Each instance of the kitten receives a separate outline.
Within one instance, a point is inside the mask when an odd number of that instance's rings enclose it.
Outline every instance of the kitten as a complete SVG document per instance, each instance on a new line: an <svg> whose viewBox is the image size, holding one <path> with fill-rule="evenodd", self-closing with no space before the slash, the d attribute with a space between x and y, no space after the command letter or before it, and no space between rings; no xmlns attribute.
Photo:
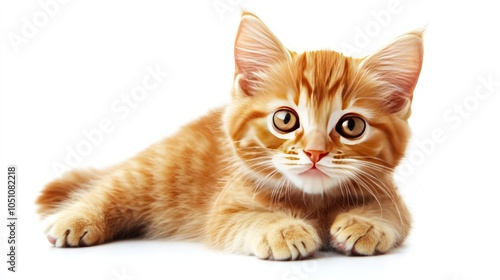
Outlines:
<svg viewBox="0 0 500 280"><path fill-rule="evenodd" d="M49 241L57 247L73 247L95 245L130 236L149 238L177 237L199 240L213 247L235 253L254 255L261 259L294 260L308 257L321 249L333 249L348 255L372 255L382 253L401 244L410 230L411 218L392 180L392 173L403 155L409 138L408 120L413 91L419 77L423 56L422 33L415 32L404 35L374 54L365 58L352 58L333 51L309 51L300 54L286 49L260 19L249 13L243 13L235 43L236 70L231 103L225 107L214 110L198 120L184 127L176 134L156 144L129 160L104 170L78 170L70 172L47 185L38 199L39 211L47 226L46 231Z"/></svg>

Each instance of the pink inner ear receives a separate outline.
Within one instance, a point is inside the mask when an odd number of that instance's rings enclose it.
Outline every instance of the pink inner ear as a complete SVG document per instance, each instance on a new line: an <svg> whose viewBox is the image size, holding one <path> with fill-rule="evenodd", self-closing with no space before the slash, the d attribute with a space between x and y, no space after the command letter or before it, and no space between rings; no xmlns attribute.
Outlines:
<svg viewBox="0 0 500 280"><path fill-rule="evenodd" d="M252 95L251 90L250 82L246 77L242 77L239 81L239 85L241 89L244 93L248 95Z"/></svg>
<svg viewBox="0 0 500 280"><path fill-rule="evenodd" d="M418 79L420 73L421 62L414 62L405 69L398 73L393 73L393 77L388 77L387 80L394 88L390 94L388 103L387 108L391 113L395 113L400 111L404 109L407 104L412 101L414 89L417 83ZM411 69L412 65L419 66Z"/></svg>
<svg viewBox="0 0 500 280"><path fill-rule="evenodd" d="M391 113L396 113L402 110L408 102L411 102L412 98L412 92L407 92L401 93L403 92L395 92L390 95L390 99L389 102L387 102L386 106L387 110Z"/></svg>
<svg viewBox="0 0 500 280"><path fill-rule="evenodd" d="M251 14L244 14L241 20L234 48L236 68L237 73L243 75L240 79L240 86L243 92L248 95L252 95L255 87L262 82L261 75L265 74L268 69L278 63L289 59L288 51L259 18Z"/></svg>
<svg viewBox="0 0 500 280"><path fill-rule="evenodd" d="M372 73L377 76L380 81L386 84L382 90L381 94L385 95L386 101L385 105L389 112L394 113L398 112L404 109L409 101L411 102L414 90L420 73L423 57L422 33L415 32L401 36L392 43L366 59L362 64L363 69Z"/></svg>

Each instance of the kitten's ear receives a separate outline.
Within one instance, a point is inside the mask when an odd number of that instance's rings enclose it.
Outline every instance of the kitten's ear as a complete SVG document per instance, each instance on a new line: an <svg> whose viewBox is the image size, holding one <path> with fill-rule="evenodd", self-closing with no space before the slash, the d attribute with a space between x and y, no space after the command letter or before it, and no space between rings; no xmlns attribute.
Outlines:
<svg viewBox="0 0 500 280"><path fill-rule="evenodd" d="M239 86L241 91L247 95L253 95L265 77L266 70L276 64L290 59L290 53L270 30L265 25L258 17L245 11L242 16L239 28L237 34L234 48L236 69L236 81L239 81Z"/></svg>
<svg viewBox="0 0 500 280"><path fill-rule="evenodd" d="M377 80L381 81L383 85L383 97L386 103L385 105L389 112L393 113L397 113L408 118L410 111L410 107L414 89L416 85L421 69L423 58L423 49L422 32L412 32L399 37L392 43L370 56L364 59L360 66L361 68L370 72L376 76Z"/></svg>

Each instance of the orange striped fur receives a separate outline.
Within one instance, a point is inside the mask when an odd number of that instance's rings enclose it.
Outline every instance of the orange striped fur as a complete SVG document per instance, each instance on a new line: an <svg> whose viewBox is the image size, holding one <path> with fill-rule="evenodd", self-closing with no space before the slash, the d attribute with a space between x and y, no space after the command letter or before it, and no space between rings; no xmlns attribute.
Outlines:
<svg viewBox="0 0 500 280"><path fill-rule="evenodd" d="M391 178L394 169L403 155L409 138L408 120L412 96L422 64L422 33L415 32L404 35L374 54L365 58L352 58L333 51L312 51L299 54L288 50L255 15L243 13L235 44L236 69L231 104L213 111L181 129L174 135L150 147L131 159L102 171L92 170L73 171L47 185L38 199L39 212L44 220L49 241L59 248L94 245L130 236L149 238L167 237L199 240L215 248L237 253L253 255L263 259L292 260L308 257L321 249L331 249L347 254L371 255L381 253L401 244L409 233L411 217Z"/></svg>

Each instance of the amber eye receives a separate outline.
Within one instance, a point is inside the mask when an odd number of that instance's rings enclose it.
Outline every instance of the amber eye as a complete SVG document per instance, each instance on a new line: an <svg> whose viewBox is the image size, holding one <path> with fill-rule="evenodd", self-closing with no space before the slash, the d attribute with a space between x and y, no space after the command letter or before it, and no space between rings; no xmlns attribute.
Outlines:
<svg viewBox="0 0 500 280"><path fill-rule="evenodd" d="M340 135L346 138L350 138L350 139L359 137L360 136L364 133L366 127L366 123L365 122L362 118L357 116L348 115L343 117L342 117L338 123L337 122L336 130Z"/></svg>
<svg viewBox="0 0 500 280"><path fill-rule="evenodd" d="M281 108L274 113L273 118L273 124L275 129L279 132L283 133L287 133L292 132L296 130L300 127L300 124L296 112L291 109L285 108Z"/></svg>

